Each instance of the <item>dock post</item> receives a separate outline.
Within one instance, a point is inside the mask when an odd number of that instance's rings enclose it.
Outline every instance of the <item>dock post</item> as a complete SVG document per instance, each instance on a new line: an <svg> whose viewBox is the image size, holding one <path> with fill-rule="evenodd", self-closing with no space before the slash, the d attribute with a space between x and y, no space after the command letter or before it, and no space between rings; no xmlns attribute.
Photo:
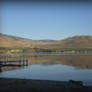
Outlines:
<svg viewBox="0 0 92 92"><path fill-rule="evenodd" d="M27 67L28 63L28 60L26 56L25 60L25 64Z"/></svg>
<svg viewBox="0 0 92 92"><path fill-rule="evenodd" d="M19 65L20 67L22 63L22 59L20 57L19 61Z"/></svg>
<svg viewBox="0 0 92 92"><path fill-rule="evenodd" d="M0 60L0 72L2 72L2 62Z"/></svg>
<svg viewBox="0 0 92 92"><path fill-rule="evenodd" d="M6 58L4 62L5 65L8 60L8 57L6 55Z"/></svg>
<svg viewBox="0 0 92 92"><path fill-rule="evenodd" d="M23 67L25 64L25 57L23 60Z"/></svg>
<svg viewBox="0 0 92 92"><path fill-rule="evenodd" d="M26 59L26 65L28 65L28 59Z"/></svg>

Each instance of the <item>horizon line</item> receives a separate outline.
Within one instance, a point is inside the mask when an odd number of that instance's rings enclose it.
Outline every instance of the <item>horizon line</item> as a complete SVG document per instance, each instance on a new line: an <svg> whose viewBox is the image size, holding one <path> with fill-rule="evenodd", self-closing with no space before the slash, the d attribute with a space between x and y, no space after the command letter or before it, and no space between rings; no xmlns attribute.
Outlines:
<svg viewBox="0 0 92 92"><path fill-rule="evenodd" d="M77 35L65 37L61 39L45 39L47 38L41 39L35 39L29 38L22 36L21 36L17 35L19 36L15 35L7 34L0 32L0 34L8 36L19 37L19 38L28 39L36 41L39 40L37 41L44 40L54 40L52 41L56 40L54 41L63 40L69 38L75 37L78 36L76 37L81 36L92 36L92 35Z"/></svg>

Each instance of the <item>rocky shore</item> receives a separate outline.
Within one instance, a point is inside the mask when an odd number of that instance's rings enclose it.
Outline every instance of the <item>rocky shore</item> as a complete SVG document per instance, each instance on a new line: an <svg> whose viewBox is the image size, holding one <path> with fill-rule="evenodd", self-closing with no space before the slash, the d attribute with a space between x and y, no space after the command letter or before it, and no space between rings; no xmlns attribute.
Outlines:
<svg viewBox="0 0 92 92"><path fill-rule="evenodd" d="M81 81L77 81L71 80L67 82L50 81L44 80L38 80L24 79L18 79L4 78L0 78L0 92L92 92L92 87L90 86L84 86L82 82Z"/></svg>

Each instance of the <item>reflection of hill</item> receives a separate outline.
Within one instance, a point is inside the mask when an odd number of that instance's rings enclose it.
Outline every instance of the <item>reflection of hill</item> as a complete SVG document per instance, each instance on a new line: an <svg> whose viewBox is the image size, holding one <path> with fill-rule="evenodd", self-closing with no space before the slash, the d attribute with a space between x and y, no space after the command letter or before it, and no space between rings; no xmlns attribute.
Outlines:
<svg viewBox="0 0 92 92"><path fill-rule="evenodd" d="M59 64L71 66L75 67L79 69L92 69L92 55L55 55L57 56L53 55L55 56L49 55L41 55L29 56L31 55L27 56L28 57L24 56L19 56L17 54L15 58L15 56L13 57L14 56L9 57L8 55L8 59L12 60L11 59L16 60L19 59L17 58L22 59L26 57L26 58L28 58L29 64L39 64L47 66L48 65L52 65ZM19 68L20 67L2 67L2 69L3 71L12 70ZM0 57L0 60L5 59L4 55L3 57Z"/></svg>
<svg viewBox="0 0 92 92"><path fill-rule="evenodd" d="M32 61L29 63L34 64L43 64L41 63L46 64L44 63L48 64L47 63L51 65L52 64L55 62L56 63L57 62L59 64L67 65L75 67L79 69L92 69L92 56L90 55L80 55L82 56L78 55L70 55L72 56L66 55L67 56L63 55L62 56L56 55L58 56L43 56L31 57L30 56L29 61Z"/></svg>
<svg viewBox="0 0 92 92"><path fill-rule="evenodd" d="M45 66L50 65L55 65L59 63L56 61L47 61L49 62L40 63Z"/></svg>

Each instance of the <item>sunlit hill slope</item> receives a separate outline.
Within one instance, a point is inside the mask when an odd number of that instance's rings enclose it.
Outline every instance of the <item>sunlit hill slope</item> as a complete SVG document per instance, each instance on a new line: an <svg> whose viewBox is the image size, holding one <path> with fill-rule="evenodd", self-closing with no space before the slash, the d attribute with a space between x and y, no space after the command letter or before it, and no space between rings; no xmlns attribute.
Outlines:
<svg viewBox="0 0 92 92"><path fill-rule="evenodd" d="M24 38L13 36L7 35L0 33L0 47L17 47L22 48L20 47L27 48L92 48L92 36L76 36L64 39L65 40L54 40L56 41L52 40L35 40L37 41L30 39Z"/></svg>

